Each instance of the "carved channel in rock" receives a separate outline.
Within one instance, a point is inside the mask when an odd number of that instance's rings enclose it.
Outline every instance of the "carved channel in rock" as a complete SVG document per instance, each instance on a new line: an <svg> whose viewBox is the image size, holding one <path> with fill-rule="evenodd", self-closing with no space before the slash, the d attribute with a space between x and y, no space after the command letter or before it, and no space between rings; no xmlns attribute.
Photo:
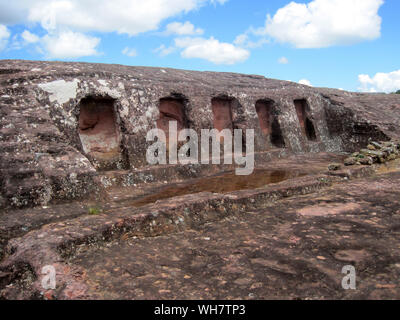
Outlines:
<svg viewBox="0 0 400 320"><path fill-rule="evenodd" d="M300 100L295 100L294 103L301 128L303 132L306 136L308 140L312 141L316 141L317 139L315 128L313 123L310 118L310 109L308 104L306 100L304 99L298 99Z"/></svg>
<svg viewBox="0 0 400 320"><path fill-rule="evenodd" d="M285 148L285 143L280 125L274 109L274 102L271 100L260 100L256 102L256 109L258 116L260 124L261 131L265 137L269 138L272 145L278 148Z"/></svg>
<svg viewBox="0 0 400 320"><path fill-rule="evenodd" d="M216 175L179 183L172 183L167 186L153 190L142 196L138 197L133 200L129 200L123 204L126 205L139 207L165 199L191 194L195 194L203 192L207 192L223 194L229 192L249 189L258 188L269 184L278 183L290 179L307 175L306 172L291 170L279 170L257 169L251 175L245 176L239 176L232 172Z"/></svg>
<svg viewBox="0 0 400 320"><path fill-rule="evenodd" d="M114 108L115 101L113 99L89 97L81 100L80 106L79 123L79 135L84 152L97 163L96 167L100 169L112 169L116 167L116 163L121 159L121 137L118 126L116 124L116 119L117 119Z"/></svg>

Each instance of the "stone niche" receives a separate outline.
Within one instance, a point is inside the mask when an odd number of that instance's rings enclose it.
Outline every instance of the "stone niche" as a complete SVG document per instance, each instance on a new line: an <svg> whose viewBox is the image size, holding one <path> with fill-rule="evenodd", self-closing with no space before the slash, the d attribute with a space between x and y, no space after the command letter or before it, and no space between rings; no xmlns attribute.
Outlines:
<svg viewBox="0 0 400 320"><path fill-rule="evenodd" d="M311 119L310 111L310 107L305 99L298 99L300 100L295 100L294 103L296 111L303 134L306 136L309 141L316 141L317 139L315 128L313 123Z"/></svg>
<svg viewBox="0 0 400 320"><path fill-rule="evenodd" d="M221 96L212 98L211 103L213 115L213 127L219 131L227 129L232 131L232 135L234 134L233 130L238 129L242 129L242 152L246 152L246 140L245 131L246 127L243 120L243 108L237 99L232 97L225 96ZM222 149L224 142L224 136L221 136L219 141Z"/></svg>
<svg viewBox="0 0 400 320"><path fill-rule="evenodd" d="M260 100L256 102L256 109L258 116L260 124L261 131L264 136L268 139L273 147L280 148L285 148L285 143L280 125L277 117L275 108L273 100Z"/></svg>
<svg viewBox="0 0 400 320"><path fill-rule="evenodd" d="M211 102L212 104L213 120L213 124L214 128L220 131L227 129L233 129L232 108L232 103L235 101L231 98L213 98Z"/></svg>
<svg viewBox="0 0 400 320"><path fill-rule="evenodd" d="M87 97L81 100L80 104L79 125L79 135L83 150L96 168L102 170L110 170L119 168L122 160L121 141L121 135L115 110L115 100L108 98Z"/></svg>
<svg viewBox="0 0 400 320"><path fill-rule="evenodd" d="M166 143L167 151L169 148L169 126L170 122L175 121L177 124L177 133L186 128L187 128L187 119L185 111L185 99L179 96L177 97L169 97L160 99L159 104L159 117L157 121L157 128L164 131L166 138Z"/></svg>

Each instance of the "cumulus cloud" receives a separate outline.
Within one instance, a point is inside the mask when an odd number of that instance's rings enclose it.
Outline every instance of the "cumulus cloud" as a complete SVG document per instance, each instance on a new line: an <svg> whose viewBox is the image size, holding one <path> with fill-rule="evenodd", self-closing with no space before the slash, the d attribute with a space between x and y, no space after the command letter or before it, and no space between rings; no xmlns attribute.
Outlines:
<svg viewBox="0 0 400 320"><path fill-rule="evenodd" d="M208 39L202 38L192 38L188 37L184 38L179 38L175 39L175 46L182 49L181 56L185 58L198 58L206 60L216 64L227 64L229 65L245 61L249 58L250 54L248 50L241 48L229 43L220 42L220 41L212 37Z"/></svg>
<svg viewBox="0 0 400 320"><path fill-rule="evenodd" d="M181 36L186 35L202 35L204 32L204 30L200 28L195 28L193 24L188 21L184 22L186 23L177 22L173 22L167 25L166 27L165 34L169 35L173 34Z"/></svg>
<svg viewBox="0 0 400 320"><path fill-rule="evenodd" d="M25 42L29 44L36 43L40 41L40 37L30 32L29 30L25 30L21 35Z"/></svg>
<svg viewBox="0 0 400 320"><path fill-rule="evenodd" d="M47 35L42 38L42 42L49 58L52 59L71 59L86 56L98 55L96 48L100 42L99 38L88 36L84 34L76 32L69 31L65 31L57 34Z"/></svg>
<svg viewBox="0 0 400 320"><path fill-rule="evenodd" d="M136 57L137 55L137 50L133 48L126 47L122 50L122 54L123 54L130 57Z"/></svg>
<svg viewBox="0 0 400 320"><path fill-rule="evenodd" d="M347 45L356 43L367 40L372 40L380 37L381 31L381 18L378 13L379 9L384 2L383 0L313 0L307 4L292 2L277 11L274 16L267 15L265 27L258 29L253 29L253 34L260 36L268 36L273 38L282 43L288 43L298 48L317 48L328 47L336 45Z"/></svg>
<svg viewBox="0 0 400 320"><path fill-rule="evenodd" d="M29 13L29 9L33 6L34 1L28 0L9 1L5 0L0 0L0 23L9 24L14 24L24 22L26 22Z"/></svg>
<svg viewBox="0 0 400 320"><path fill-rule="evenodd" d="M159 25L163 20L198 9L206 4L223 5L227 0L129 0L116 0L112 1L106 0L40 0L36 1L26 0L9 1L0 0L0 24L19 24L32 25L39 24L49 33L44 38L40 39L41 45L45 49L49 49L48 55L55 58L68 57L76 57L79 52L85 55L97 53L95 49L100 40L84 34L88 32L114 32L131 36L158 29ZM179 35L202 35L202 30L193 26L190 22L170 24L168 31ZM25 43L32 43L40 41L33 34L25 32L23 36ZM88 43L82 43L81 49L67 42L73 38L79 41L86 39ZM65 55L56 47L54 42L67 50ZM4 34L0 45L5 46ZM60 39L67 40L66 44L60 43Z"/></svg>
<svg viewBox="0 0 400 320"><path fill-rule="evenodd" d="M309 80L305 79L301 79L299 82L299 84L310 86L312 86L311 82Z"/></svg>
<svg viewBox="0 0 400 320"><path fill-rule="evenodd" d="M83 32L87 31L114 32L127 34L132 36L140 33L157 29L161 21L168 18L197 9L207 3L222 4L226 2L225 0L148 0L144 1L140 0L99 0L95 1L91 0L48 0L30 1L24 0L12 1L0 0L0 23L23 23L30 22L39 23L47 30L51 30L63 28Z"/></svg>
<svg viewBox="0 0 400 320"><path fill-rule="evenodd" d="M375 74L372 78L366 74L362 74L357 77L361 85L359 88L360 91L367 92L387 92L385 93L394 92L400 89L400 70L387 73L379 73Z"/></svg>
<svg viewBox="0 0 400 320"><path fill-rule="evenodd" d="M278 63L281 64L288 64L289 62L289 61L286 57L282 57L278 59Z"/></svg>
<svg viewBox="0 0 400 320"><path fill-rule="evenodd" d="M10 33L6 26L2 25L0 25L0 51L4 49L6 46L8 42L8 40L11 34Z"/></svg>

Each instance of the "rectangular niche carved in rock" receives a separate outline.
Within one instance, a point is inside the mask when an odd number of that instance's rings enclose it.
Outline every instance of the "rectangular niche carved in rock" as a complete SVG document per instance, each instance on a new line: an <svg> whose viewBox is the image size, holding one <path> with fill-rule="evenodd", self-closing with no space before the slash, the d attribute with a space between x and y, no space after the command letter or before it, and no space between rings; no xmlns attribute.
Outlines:
<svg viewBox="0 0 400 320"><path fill-rule="evenodd" d="M79 135L84 152L97 162L96 167L103 169L114 169L116 165L121 159L121 137L119 129L116 123L117 119L114 108L114 100L105 98L96 98L90 97L82 99L80 103L79 126Z"/></svg>
<svg viewBox="0 0 400 320"><path fill-rule="evenodd" d="M310 110L309 106L306 100L304 99L298 99L300 100L295 100L294 103L296 111L302 131L306 136L308 140L312 141L316 141L317 139L314 125L309 116Z"/></svg>
<svg viewBox="0 0 400 320"><path fill-rule="evenodd" d="M271 131L271 118L270 120L271 111L273 103L272 101L265 100L261 100L256 102L256 110L258 115L260 126L262 133L266 136L270 135Z"/></svg>
<svg viewBox="0 0 400 320"><path fill-rule="evenodd" d="M185 102L184 98L169 97L160 99L159 104L159 118L156 123L158 129L163 130L166 136L166 143L167 151L169 148L169 126L170 122L175 121L177 124L177 133L186 128L187 128L187 120L185 112Z"/></svg>
<svg viewBox="0 0 400 320"><path fill-rule="evenodd" d="M226 98L213 98L212 101L212 110L214 118L213 122L214 128L220 131L224 130L225 129L233 129L232 116L232 99Z"/></svg>
<svg viewBox="0 0 400 320"><path fill-rule="evenodd" d="M169 125L169 121L177 121L177 126L178 132L186 127L186 119L184 107L184 100L177 98L161 98L159 104L159 118L157 121L157 128L163 130L168 137Z"/></svg>
<svg viewBox="0 0 400 320"><path fill-rule="evenodd" d="M258 116L260 124L261 132L262 130L263 135L269 138L272 145L278 148L285 148L285 142L283 137L281 128L277 117L274 111L274 102L271 100L260 100L256 102L256 109Z"/></svg>

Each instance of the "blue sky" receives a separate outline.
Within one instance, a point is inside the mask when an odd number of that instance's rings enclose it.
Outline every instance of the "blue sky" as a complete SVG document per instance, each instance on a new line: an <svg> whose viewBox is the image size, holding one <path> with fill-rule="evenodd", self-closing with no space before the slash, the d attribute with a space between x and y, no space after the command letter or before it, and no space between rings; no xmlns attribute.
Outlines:
<svg viewBox="0 0 400 320"><path fill-rule="evenodd" d="M267 77L298 82L315 86L340 88L353 91L377 91L392 92L400 89L400 0L297 0L293 1L281 0L115 0L16 0L10 1L0 0L0 59L61 60L167 67L196 70L224 71L263 75Z"/></svg>

